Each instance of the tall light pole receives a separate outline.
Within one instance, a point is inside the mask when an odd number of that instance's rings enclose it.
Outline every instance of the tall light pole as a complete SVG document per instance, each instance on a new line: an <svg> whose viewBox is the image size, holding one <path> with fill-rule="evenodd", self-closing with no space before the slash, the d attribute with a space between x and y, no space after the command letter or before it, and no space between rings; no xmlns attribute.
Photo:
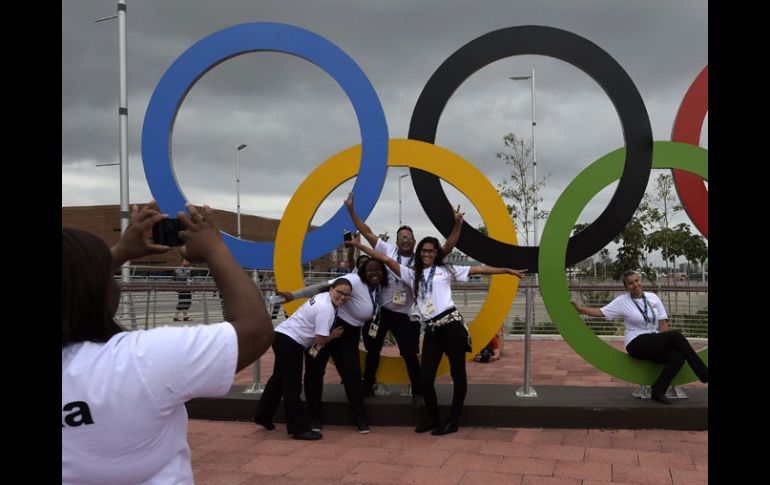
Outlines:
<svg viewBox="0 0 770 485"><path fill-rule="evenodd" d="M239 152L247 146L246 144L241 144L235 147L236 159L236 182L237 204L237 238L240 239L241 237L241 230L240 207L240 173Z"/></svg>
<svg viewBox="0 0 770 485"><path fill-rule="evenodd" d="M129 223L129 173L127 139L128 121L126 67L126 0L118 0L117 7L117 14L119 31L119 143L120 189L120 219L121 235L124 234ZM121 281L127 284L130 280L130 264L127 260L121 267ZM111 16L94 21L96 22L116 18ZM132 301L128 300L130 310L133 314Z"/></svg>
<svg viewBox="0 0 770 485"><path fill-rule="evenodd" d="M533 66L530 76L514 76L509 78L513 80L531 80L531 104L532 148L533 170L534 198L533 228L534 242L534 246L538 246L538 233L537 210L538 203L537 182L537 167L536 154L535 131L536 124L535 97L535 70Z"/></svg>
<svg viewBox="0 0 770 485"><path fill-rule="evenodd" d="M401 183L401 179L402 179L409 176L409 174L405 174L400 176L398 180L399 196L399 227L401 227L402 223L402 200Z"/></svg>

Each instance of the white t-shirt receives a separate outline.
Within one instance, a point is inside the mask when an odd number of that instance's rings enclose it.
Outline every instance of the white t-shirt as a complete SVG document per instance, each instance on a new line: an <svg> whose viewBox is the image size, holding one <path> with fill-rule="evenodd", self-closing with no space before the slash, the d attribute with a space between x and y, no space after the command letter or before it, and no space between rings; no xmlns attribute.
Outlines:
<svg viewBox="0 0 770 485"><path fill-rule="evenodd" d="M299 309L295 312L290 317L275 328L275 331L285 334L304 347L308 348L313 344L315 335L328 336L336 315L336 311L332 303L329 292L322 292L310 298L301 305Z"/></svg>
<svg viewBox="0 0 770 485"><path fill-rule="evenodd" d="M193 484L190 450L187 441L187 413L184 403L193 397L223 395L230 389L235 374L238 352L237 336L231 323L179 328L168 327L119 333L105 343L81 342L62 348L62 484Z"/></svg>
<svg viewBox="0 0 770 485"><path fill-rule="evenodd" d="M382 297L383 307L399 313L409 314L414 302L412 286L394 273L386 266L387 270L388 286L382 289ZM378 238L374 249L397 261L398 263L408 267L412 267L414 263L414 255L410 257L406 257L399 255L397 247ZM394 295L397 291L405 297L403 304L393 303Z"/></svg>
<svg viewBox="0 0 770 485"><path fill-rule="evenodd" d="M424 289L421 282L420 294L416 295L415 305L419 311L423 321L428 320L449 309L455 305L451 297L451 280L468 281L470 266L456 266L447 264L423 269L423 280L428 284ZM401 264L401 278L411 284L416 276L416 271ZM428 282L432 268L436 268L431 282Z"/></svg>
<svg viewBox="0 0 770 485"><path fill-rule="evenodd" d="M608 319L619 318L623 318L625 326L625 347L634 339L641 334L658 332L658 321L668 319L666 311L659 297L653 293L643 292L644 297L648 300L646 306L643 298L634 299L627 293L616 298L608 304L600 309L603 315ZM643 316L643 312L647 317L647 322Z"/></svg>
<svg viewBox="0 0 770 485"><path fill-rule="evenodd" d="M363 282L359 274L354 275L350 274L343 278L351 282L352 286L352 293L351 297L347 303L338 309L338 316L346 322L353 326L363 326L366 321L372 319L374 312L374 304L373 299L374 295L370 292L367 284Z"/></svg>

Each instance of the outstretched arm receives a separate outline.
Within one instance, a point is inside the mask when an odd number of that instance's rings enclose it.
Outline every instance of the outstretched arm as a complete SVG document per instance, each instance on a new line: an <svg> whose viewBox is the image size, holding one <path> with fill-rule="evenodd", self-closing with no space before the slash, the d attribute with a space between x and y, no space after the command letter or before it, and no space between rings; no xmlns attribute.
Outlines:
<svg viewBox="0 0 770 485"><path fill-rule="evenodd" d="M399 263L386 255L371 248L365 246L361 243L359 238L353 238L353 240L345 242L345 245L349 247L354 247L360 250L372 258L385 264L390 269L400 278L401 276L401 268Z"/></svg>
<svg viewBox="0 0 770 485"><path fill-rule="evenodd" d="M576 301L572 300L571 301L577 312L581 314L599 318L603 318L605 317L599 308L595 308L580 306Z"/></svg>
<svg viewBox="0 0 770 485"><path fill-rule="evenodd" d="M454 226L442 248L442 252L444 256L448 255L452 251L456 245L459 239L460 233L462 228L464 212L460 212L460 206L458 205L455 211L454 216Z"/></svg>
<svg viewBox="0 0 770 485"><path fill-rule="evenodd" d="M469 269L469 275L478 274L507 274L515 276L522 278L527 269L517 270L518 269L505 268L489 266L479 265L481 266L471 266Z"/></svg>
<svg viewBox="0 0 770 485"><path fill-rule="evenodd" d="M318 294L329 290L331 282L329 282L313 285L302 288L293 292L287 292L276 290L276 294L284 298L281 303L289 302L299 298L308 298Z"/></svg>
<svg viewBox="0 0 770 485"><path fill-rule="evenodd" d="M375 247L378 237L373 231L357 214L354 209L353 198L353 194L351 191L344 203L348 210L350 216L358 231L364 236L371 246Z"/></svg>

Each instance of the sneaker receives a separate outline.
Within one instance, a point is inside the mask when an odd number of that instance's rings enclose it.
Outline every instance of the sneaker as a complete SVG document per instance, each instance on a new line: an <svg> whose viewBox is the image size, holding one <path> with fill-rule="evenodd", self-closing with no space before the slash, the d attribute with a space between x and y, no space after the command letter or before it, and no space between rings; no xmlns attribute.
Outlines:
<svg viewBox="0 0 770 485"><path fill-rule="evenodd" d="M316 432L320 432L323 427L322 422L319 420L312 420L310 424L310 427L312 431Z"/></svg>
<svg viewBox="0 0 770 485"><path fill-rule="evenodd" d="M303 433L297 433L293 434L293 439L300 440L319 440L323 437L320 432L316 432L311 430L312 431L307 431Z"/></svg>
<svg viewBox="0 0 770 485"><path fill-rule="evenodd" d="M370 432L370 428L369 427L365 422L361 421L360 421L355 424L355 425L357 429L360 434L366 434Z"/></svg>
<svg viewBox="0 0 770 485"><path fill-rule="evenodd" d="M651 395L651 399L660 403L670 405L671 401L664 395L666 394L660 394L652 393Z"/></svg>

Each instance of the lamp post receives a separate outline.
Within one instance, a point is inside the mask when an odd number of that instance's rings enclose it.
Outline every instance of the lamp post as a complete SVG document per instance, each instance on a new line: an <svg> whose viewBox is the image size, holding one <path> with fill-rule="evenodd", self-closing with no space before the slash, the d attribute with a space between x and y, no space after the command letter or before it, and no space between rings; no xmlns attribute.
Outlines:
<svg viewBox="0 0 770 485"><path fill-rule="evenodd" d="M239 152L247 146L246 144L241 144L235 147L236 161L236 183L237 205L237 238L240 239L241 237L241 230L240 207L240 173Z"/></svg>
<svg viewBox="0 0 770 485"><path fill-rule="evenodd" d="M535 319L534 314L534 304L531 284L527 284L525 292L526 297L525 320L525 351L524 374L524 385L516 391L516 395L520 397L537 397L537 393L534 388L530 385L530 353L531 329ZM537 170L535 142L535 128L536 124L535 109L535 71L532 67L530 76L514 76L509 78L516 81L531 79L531 100L532 136L533 176L534 194L533 217L533 233L534 245L538 246L537 201ZM538 275L536 272L534 282L538 286Z"/></svg>
<svg viewBox="0 0 770 485"><path fill-rule="evenodd" d="M538 201L537 192L537 166L536 155L535 132L536 123L535 100L535 71L532 67L530 76L514 76L509 78L513 80L531 80L531 104L532 148L533 170L534 197L533 218L533 226L534 246L538 246L538 233L537 210Z"/></svg>
<svg viewBox="0 0 770 485"><path fill-rule="evenodd" d="M400 176L398 180L399 196L399 227L401 227L402 223L402 200L401 183L401 179L402 179L409 176L409 174L405 174Z"/></svg>
<svg viewBox="0 0 770 485"><path fill-rule="evenodd" d="M121 235L124 234L129 223L129 173L127 139L128 121L126 67L126 0L117 0L117 15L94 20L99 22L117 17L119 32L119 150L120 189L120 219ZM130 264L127 260L121 267L121 281L127 284L130 280ZM129 313L133 315L133 303L129 296L125 302L129 308ZM135 326L135 316L132 316L132 322Z"/></svg>

